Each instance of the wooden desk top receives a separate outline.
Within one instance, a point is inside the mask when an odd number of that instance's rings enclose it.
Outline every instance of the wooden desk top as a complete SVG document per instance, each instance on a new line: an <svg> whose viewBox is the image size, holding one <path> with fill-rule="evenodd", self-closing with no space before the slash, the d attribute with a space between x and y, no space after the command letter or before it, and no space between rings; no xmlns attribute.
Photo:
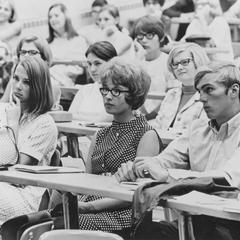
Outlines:
<svg viewBox="0 0 240 240"><path fill-rule="evenodd" d="M73 121L71 122L60 122L56 123L56 125L58 129L59 132L68 133L74 134L78 136L86 136L84 135L90 136L95 134L100 128L96 127L88 127L81 125L82 124L78 121ZM174 132L170 131L157 130L158 133L161 138L164 145L168 145L171 141L175 139L177 136Z"/></svg>
<svg viewBox="0 0 240 240"><path fill-rule="evenodd" d="M190 214L191 215L204 215L233 220L240 221L240 213L234 212L223 211L223 207L222 205L214 204L200 204L202 203L197 204L196 202L186 201L178 199L177 200L171 199L169 199L164 206L164 207L168 207L172 209L176 209L177 210L186 212ZM226 200L226 201L230 200L231 201L230 199Z"/></svg>
<svg viewBox="0 0 240 240"><path fill-rule="evenodd" d="M81 194L99 195L107 197L114 198L131 202L133 195L133 191L132 191L118 183L115 177L95 175L96 174L76 173L68 173L60 174L62 173L52 174L38 174L22 172L12 170L14 171L0 171L0 181L18 184L28 185L41 187L60 190L63 191Z"/></svg>
<svg viewBox="0 0 240 240"><path fill-rule="evenodd" d="M0 171L0 181L12 183L17 184L29 185L48 188L53 189L75 193L90 194L113 198L131 202L133 197L134 192L123 186L116 181L114 177L102 176L91 174L81 173L59 174L37 174L15 171ZM198 204L195 202L177 199L178 200L169 199L164 206L181 211L184 211L194 215L195 214L199 215L200 214L234 220L240 221L240 213L236 213L224 211L221 205L215 204Z"/></svg>
<svg viewBox="0 0 240 240"><path fill-rule="evenodd" d="M71 122L62 122L56 123L56 125L58 129L59 132L67 133L71 133L74 134L78 136L94 135L100 128L94 127L88 127L81 125L82 124L78 121L73 121Z"/></svg>

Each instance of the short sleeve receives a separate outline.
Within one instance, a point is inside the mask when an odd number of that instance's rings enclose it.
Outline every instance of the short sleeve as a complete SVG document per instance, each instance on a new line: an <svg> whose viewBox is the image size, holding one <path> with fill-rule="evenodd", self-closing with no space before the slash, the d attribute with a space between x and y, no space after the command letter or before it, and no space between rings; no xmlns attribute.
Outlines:
<svg viewBox="0 0 240 240"><path fill-rule="evenodd" d="M49 163L52 155L56 147L57 141L57 129L53 120L50 116L49 116L38 119L35 119L33 126L29 126L29 129L31 129L31 132L26 129L25 130L27 131L20 132L19 135L20 135L22 132L23 136L19 136L24 142L20 142L19 145L19 152L30 156L33 157L39 161L44 161L47 163Z"/></svg>

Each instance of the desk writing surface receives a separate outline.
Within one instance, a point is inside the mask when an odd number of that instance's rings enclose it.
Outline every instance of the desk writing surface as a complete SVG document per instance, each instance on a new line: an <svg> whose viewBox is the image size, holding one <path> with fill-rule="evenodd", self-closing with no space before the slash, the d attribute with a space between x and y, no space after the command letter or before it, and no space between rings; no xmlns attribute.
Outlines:
<svg viewBox="0 0 240 240"><path fill-rule="evenodd" d="M181 211L184 211L191 214L192 215L205 215L210 216L227 219L231 220L235 220L239 221L240 219L240 213L235 212L231 212L224 210L226 205L231 205L233 201L234 202L238 201L240 205L240 201L233 199L226 199L223 201L216 199L215 200L212 198L220 198L217 196L209 195L207 194L195 191L193 191L189 193L175 198L177 199L169 199L163 207L167 207ZM202 195L206 196L204 200L202 200Z"/></svg>
<svg viewBox="0 0 240 240"><path fill-rule="evenodd" d="M77 136L89 135L93 135L101 128L93 127L89 127L83 126L77 121L74 121L70 122L56 123L56 125L58 129L59 132L75 134ZM167 145L168 144L177 137L177 136L178 135L171 131L165 131L156 129L162 140L163 144Z"/></svg>
<svg viewBox="0 0 240 240"><path fill-rule="evenodd" d="M58 129L59 132L68 133L70 133L75 134L79 136L84 135L93 135L101 128L93 127L88 127L81 125L79 121L71 121L73 122L68 122L56 123L56 125Z"/></svg>
<svg viewBox="0 0 240 240"><path fill-rule="evenodd" d="M28 185L42 187L75 193L89 194L96 195L100 195L106 197L114 198L131 202L133 196L133 192L123 186L120 185L114 177L107 176L103 176L92 174L80 173L48 174L42 175L31 173L22 172L14 171L0 171L0 181L18 184Z"/></svg>

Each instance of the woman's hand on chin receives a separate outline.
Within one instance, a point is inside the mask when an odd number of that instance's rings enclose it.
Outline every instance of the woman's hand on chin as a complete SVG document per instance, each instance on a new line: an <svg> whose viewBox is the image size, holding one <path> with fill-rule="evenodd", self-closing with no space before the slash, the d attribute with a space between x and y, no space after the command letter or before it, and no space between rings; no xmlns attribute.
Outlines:
<svg viewBox="0 0 240 240"><path fill-rule="evenodd" d="M18 99L14 94L13 96L13 101L11 101L6 109L6 113L8 125L13 125L18 124L21 114L21 109L19 97Z"/></svg>

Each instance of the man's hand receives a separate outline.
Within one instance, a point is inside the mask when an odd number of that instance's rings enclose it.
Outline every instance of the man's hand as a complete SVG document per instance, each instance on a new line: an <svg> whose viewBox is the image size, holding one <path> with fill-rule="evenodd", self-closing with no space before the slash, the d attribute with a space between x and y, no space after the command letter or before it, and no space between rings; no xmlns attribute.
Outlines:
<svg viewBox="0 0 240 240"><path fill-rule="evenodd" d="M132 166L133 168L133 162L131 161L129 161L125 163L122 163L120 167L119 167L117 172L115 174L116 179L120 182L125 181L134 181L136 180L136 176L134 172Z"/></svg>
<svg viewBox="0 0 240 240"><path fill-rule="evenodd" d="M168 178L168 171L159 164L157 159L153 157L136 157L133 167L135 174L139 177L146 177L146 174L154 179L161 181L166 182Z"/></svg>

